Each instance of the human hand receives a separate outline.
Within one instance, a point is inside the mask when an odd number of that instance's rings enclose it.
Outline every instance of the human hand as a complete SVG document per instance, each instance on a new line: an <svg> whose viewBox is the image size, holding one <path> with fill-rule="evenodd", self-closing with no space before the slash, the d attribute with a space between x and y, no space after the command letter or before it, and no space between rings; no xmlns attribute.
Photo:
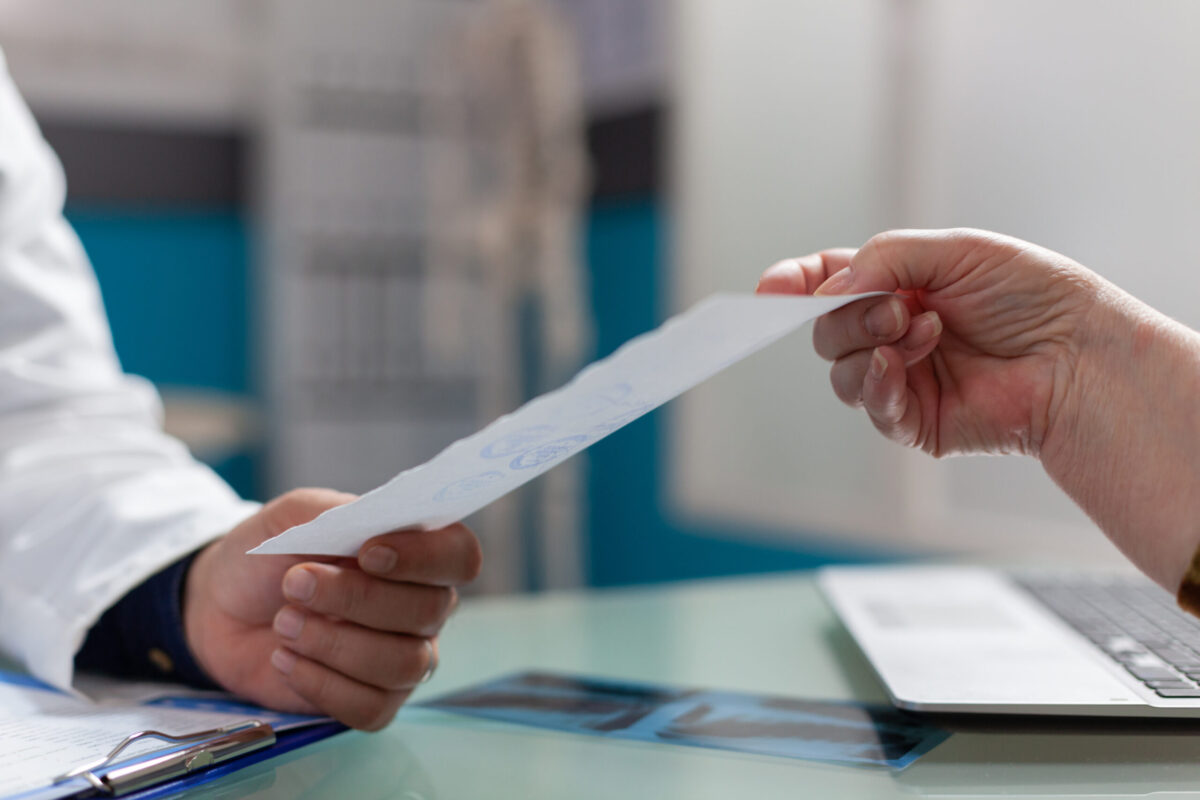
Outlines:
<svg viewBox="0 0 1200 800"><path fill-rule="evenodd" d="M878 290L894 292L897 297L865 299L819 318L813 331L817 353L832 361L831 380L842 401L864 408L875 426L890 438L938 456L960 453L1023 453L1037 456L1046 470L1131 560L1168 590L1174 592L1200 541L1200 495L1194 489L1200 482L1200 403L1200 334L1155 311L1070 259L1029 243L978 230L896 231L875 236L860 251L834 250L771 266L759 282L760 293L838 294Z"/></svg>
<svg viewBox="0 0 1200 800"><path fill-rule="evenodd" d="M436 635L457 603L456 587L477 577L482 557L476 537L460 523L438 531L400 531L369 539L355 559L246 555L248 549L333 507L352 501L355 496L324 489L301 489L277 498L197 555L187 577L183 613L187 640L199 664L222 687L255 703L279 710L329 715L354 728L377 730L387 724L413 689L437 664Z"/></svg>
<svg viewBox="0 0 1200 800"><path fill-rule="evenodd" d="M896 292L896 297L864 299L817 319L813 336L817 353L832 362L831 381L838 398L850 405L863 407L876 427L890 438L938 456L969 452L1038 454L1070 388L1089 329L1083 324L1104 284L1096 275L1057 253L1014 239L980 231L895 231L876 236L859 250L833 250L772 265L759 281L759 293L828 294L875 291Z"/></svg>

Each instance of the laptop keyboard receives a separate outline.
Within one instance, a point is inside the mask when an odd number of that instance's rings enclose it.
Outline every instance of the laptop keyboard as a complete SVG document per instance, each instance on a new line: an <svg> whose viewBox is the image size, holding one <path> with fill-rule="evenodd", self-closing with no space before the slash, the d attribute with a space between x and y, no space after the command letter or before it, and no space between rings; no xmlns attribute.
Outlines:
<svg viewBox="0 0 1200 800"><path fill-rule="evenodd" d="M1029 592L1068 624L1087 638L1158 695L1165 698L1200 698L1200 620L1180 610L1169 593L1146 580L1131 577L1037 576L1014 576L1015 582Z"/></svg>

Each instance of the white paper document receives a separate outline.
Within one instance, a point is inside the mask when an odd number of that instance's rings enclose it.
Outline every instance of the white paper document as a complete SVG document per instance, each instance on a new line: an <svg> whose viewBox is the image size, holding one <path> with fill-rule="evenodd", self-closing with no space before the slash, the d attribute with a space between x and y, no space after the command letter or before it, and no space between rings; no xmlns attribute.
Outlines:
<svg viewBox="0 0 1200 800"><path fill-rule="evenodd" d="M182 734L206 730L246 720L249 716L272 725L277 731L322 720L237 706L221 698L183 690L178 693L165 692L166 684L129 684L120 686L115 696L91 702L62 692L23 675L0 670L0 797L43 787L68 770L103 756L130 733L147 729ZM163 745L159 740L147 740L130 748L124 756L135 758Z"/></svg>
<svg viewBox="0 0 1200 800"><path fill-rule="evenodd" d="M758 351L816 317L871 294L820 297L717 294L710 297L651 332L632 339L608 357L589 365L564 387L538 397L471 436L455 442L427 463L406 471L352 503L328 510L313 521L293 528L253 549L252 553L354 556L367 538L402 528L436 529L457 522L729 366Z"/></svg>

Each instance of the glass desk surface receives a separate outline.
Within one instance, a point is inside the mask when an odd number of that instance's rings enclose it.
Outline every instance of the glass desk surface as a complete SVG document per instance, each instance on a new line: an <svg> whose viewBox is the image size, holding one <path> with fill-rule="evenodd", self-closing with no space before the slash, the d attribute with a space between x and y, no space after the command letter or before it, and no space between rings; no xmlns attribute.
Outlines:
<svg viewBox="0 0 1200 800"><path fill-rule="evenodd" d="M842 766L650 743L614 741L497 723L406 706L391 726L377 735L350 732L253 766L187 793L189 797L477 799L482 798L708 798L1071 797L1106 798L1141 797L1156 793L1200 798L1200 724L1049 720L955 722L952 737L904 771ZM885 694L859 651L821 599L809 574L689 583L657 588L465 600L441 639L442 663L435 678L413 697L418 701L511 672L538 669L675 685L819 698L884 702Z"/></svg>

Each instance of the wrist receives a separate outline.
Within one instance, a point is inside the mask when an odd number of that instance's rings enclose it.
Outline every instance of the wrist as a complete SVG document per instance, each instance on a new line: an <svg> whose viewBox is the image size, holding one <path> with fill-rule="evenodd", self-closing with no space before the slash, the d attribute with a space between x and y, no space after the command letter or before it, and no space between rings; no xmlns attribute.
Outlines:
<svg viewBox="0 0 1200 800"><path fill-rule="evenodd" d="M207 603L205 599L206 587L211 584L212 566L217 551L223 540L218 540L200 551L193 560L184 581L182 614L185 639L195 661L204 672L216 679L216 674L209 662L207 642L208 626L205 621L207 608Z"/></svg>
<svg viewBox="0 0 1200 800"><path fill-rule="evenodd" d="M1127 301L1133 299L1095 275L1083 294L1087 308L1079 317L1070 337L1061 342L1053 358L1052 377L1038 454L1045 470L1052 476L1076 473L1090 463L1094 455L1091 450L1102 441L1091 428L1097 420L1112 422L1097 406L1110 407L1115 415L1121 400L1112 396L1130 382L1117 380L1118 373L1128 367L1127 356L1123 353L1136 322Z"/></svg>
<svg viewBox="0 0 1200 800"><path fill-rule="evenodd" d="M1200 448L1196 448L1200 419L1200 335L1105 282L1079 335L1079 348L1067 387L1052 419L1041 456L1045 470L1136 565L1170 591L1176 590L1200 539Z"/></svg>
<svg viewBox="0 0 1200 800"><path fill-rule="evenodd" d="M106 611L89 632L76 658L77 668L128 678L177 681L201 688L213 688L213 682L197 661L186 636L183 609L186 577L198 553L192 553L167 566L147 578Z"/></svg>

